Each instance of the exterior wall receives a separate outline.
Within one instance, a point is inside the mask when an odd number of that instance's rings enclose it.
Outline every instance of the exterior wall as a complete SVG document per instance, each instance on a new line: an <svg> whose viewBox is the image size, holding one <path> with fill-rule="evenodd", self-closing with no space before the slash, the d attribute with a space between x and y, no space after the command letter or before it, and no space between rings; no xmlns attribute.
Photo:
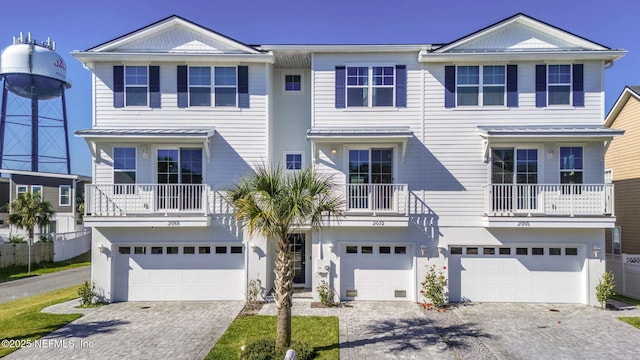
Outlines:
<svg viewBox="0 0 640 360"><path fill-rule="evenodd" d="M640 224L637 220L637 215L640 211L640 153L638 145L640 141L640 100L631 96L620 111L612 125L616 129L625 130L625 135L613 140L607 151L605 159L605 169L613 169L613 181L615 188L616 225L621 227L622 239L621 243L622 247L621 252L629 254L640 254ZM612 252L610 235L611 231L607 231L607 252Z"/></svg>
<svg viewBox="0 0 640 360"><path fill-rule="evenodd" d="M71 179L27 176L12 174L11 193L11 199L15 199L17 196L17 185L25 185L29 186L29 191L31 190L30 186L35 185L43 185L43 192L42 199L50 202L53 208L56 213L74 213L75 192L73 186L74 180ZM67 185L71 186L71 203L67 206L59 206L59 185Z"/></svg>

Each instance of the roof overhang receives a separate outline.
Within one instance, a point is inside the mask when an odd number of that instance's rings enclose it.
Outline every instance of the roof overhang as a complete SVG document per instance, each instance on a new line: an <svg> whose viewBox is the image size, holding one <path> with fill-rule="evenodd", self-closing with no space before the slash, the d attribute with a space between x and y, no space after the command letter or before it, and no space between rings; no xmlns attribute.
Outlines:
<svg viewBox="0 0 640 360"><path fill-rule="evenodd" d="M457 52L437 53L424 50L419 53L419 62L426 63L461 62L494 61L527 61L539 59L549 61L581 61L585 60L614 61L625 55L628 52L624 50L525 50L519 51L515 50L507 51L483 51Z"/></svg>
<svg viewBox="0 0 640 360"><path fill-rule="evenodd" d="M274 63L274 57L272 53L247 54L223 53L216 53L204 52L200 53L186 52L105 52L81 51L75 51L70 54L82 63L87 64L97 61L124 61L128 62L143 61L148 62L152 61L173 62L196 62L219 63L227 63L231 62L238 63Z"/></svg>
<svg viewBox="0 0 640 360"><path fill-rule="evenodd" d="M620 136L624 134L624 130L611 129L600 126L584 126L548 127L534 127L520 126L504 127L478 126L479 132L483 138L494 139L529 139L537 141L543 141L546 139L552 139L556 141L559 139L600 141L609 140L616 136Z"/></svg>
<svg viewBox="0 0 640 360"><path fill-rule="evenodd" d="M403 161L404 159L408 140L414 136L413 132L407 127L377 127L347 128L337 127L335 128L312 128L307 131L307 139L311 140L312 144L323 143L348 143L352 144L373 143L389 143L402 144L401 153ZM317 159L317 149L312 152Z"/></svg>
<svg viewBox="0 0 640 360"><path fill-rule="evenodd" d="M72 174L62 174L58 173L38 172L18 170L4 169L0 169L0 174L17 175L30 176L39 177L54 178L71 179L75 180L81 177L85 178L86 177L78 175Z"/></svg>
<svg viewBox="0 0 640 360"><path fill-rule="evenodd" d="M626 86L616 101L614 105L609 112L605 119L604 126L609 128L613 123L622 109L623 109L628 100L632 97L640 101L640 87L632 87Z"/></svg>

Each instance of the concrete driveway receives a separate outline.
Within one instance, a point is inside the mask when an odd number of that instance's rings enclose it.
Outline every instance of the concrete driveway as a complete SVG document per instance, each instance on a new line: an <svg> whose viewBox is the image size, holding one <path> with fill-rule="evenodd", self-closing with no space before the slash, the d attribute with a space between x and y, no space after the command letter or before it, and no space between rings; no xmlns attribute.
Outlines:
<svg viewBox="0 0 640 360"><path fill-rule="evenodd" d="M473 329L474 336L479 339L490 351L495 358L502 359L637 359L640 346L640 330L616 319L623 316L640 316L640 309L617 311L606 311L582 305L520 304L487 304L460 305L452 311L467 328Z"/></svg>
<svg viewBox="0 0 640 360"><path fill-rule="evenodd" d="M217 301L215 302L132 302L111 304L93 310L85 311L86 315L42 338L39 347L23 348L8 355L5 359L57 359L61 360L78 359L202 359L207 355L214 343L224 332L245 304L240 301ZM50 312L64 312L64 309L54 309Z"/></svg>

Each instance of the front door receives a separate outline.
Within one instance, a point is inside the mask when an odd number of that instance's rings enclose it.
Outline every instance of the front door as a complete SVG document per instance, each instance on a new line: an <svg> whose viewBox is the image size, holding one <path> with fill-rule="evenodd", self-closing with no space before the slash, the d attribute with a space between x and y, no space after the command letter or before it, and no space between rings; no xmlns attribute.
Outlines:
<svg viewBox="0 0 640 360"><path fill-rule="evenodd" d="M290 247L292 263L292 267L294 278L293 277L294 284L303 284L306 282L305 279L305 234L290 234L289 239Z"/></svg>

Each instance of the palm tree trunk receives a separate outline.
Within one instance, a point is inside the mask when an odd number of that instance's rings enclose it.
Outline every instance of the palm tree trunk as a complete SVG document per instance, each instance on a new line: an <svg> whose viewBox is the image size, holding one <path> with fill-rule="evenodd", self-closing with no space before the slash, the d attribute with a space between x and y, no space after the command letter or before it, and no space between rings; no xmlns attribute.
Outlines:
<svg viewBox="0 0 640 360"><path fill-rule="evenodd" d="M277 323L276 346L277 349L285 348L289 346L291 341L291 313L293 286L293 274L291 266L291 258L289 242L287 237L278 240L278 255L275 264L275 303L278 310L277 315Z"/></svg>

